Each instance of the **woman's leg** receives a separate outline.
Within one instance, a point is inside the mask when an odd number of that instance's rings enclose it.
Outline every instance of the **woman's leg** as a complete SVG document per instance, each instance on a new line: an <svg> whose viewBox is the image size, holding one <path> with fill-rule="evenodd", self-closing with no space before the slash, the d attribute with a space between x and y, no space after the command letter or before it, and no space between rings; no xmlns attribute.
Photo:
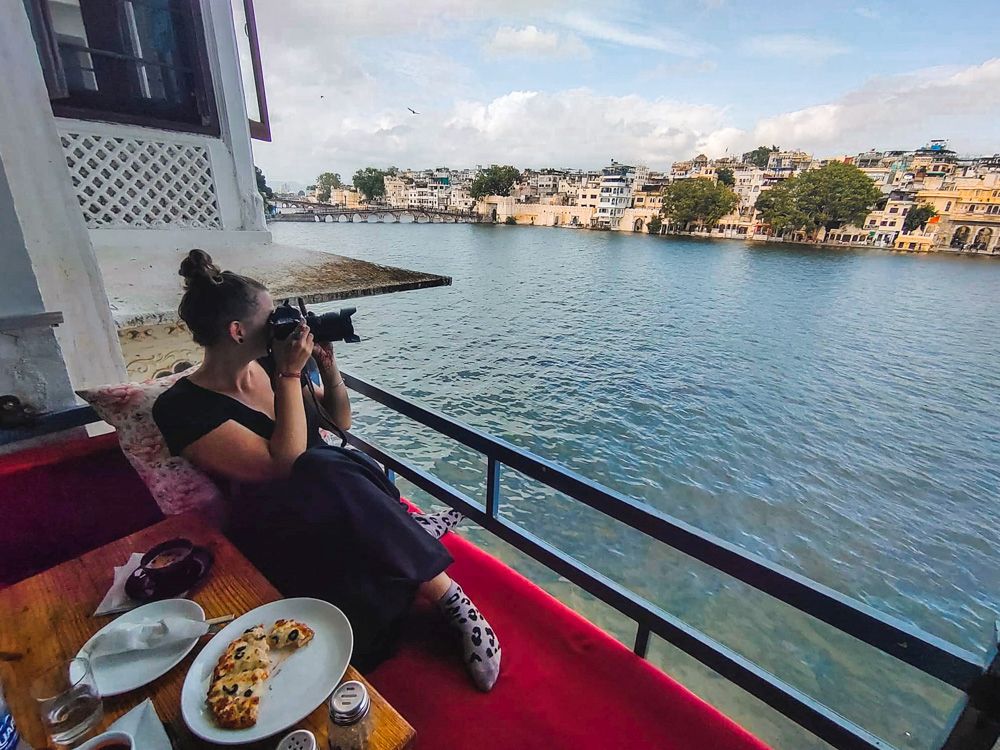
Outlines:
<svg viewBox="0 0 1000 750"><path fill-rule="evenodd" d="M414 513L410 514L410 518L420 526L435 539L439 539L450 530L458 525L465 518L456 510L450 509L434 513Z"/></svg>
<svg viewBox="0 0 1000 750"><path fill-rule="evenodd" d="M490 625L458 584L445 573L441 573L420 585L419 592L436 603L450 625L460 632L462 639L465 665L476 687L485 692L491 690L499 674L501 655L501 649L498 638Z"/></svg>

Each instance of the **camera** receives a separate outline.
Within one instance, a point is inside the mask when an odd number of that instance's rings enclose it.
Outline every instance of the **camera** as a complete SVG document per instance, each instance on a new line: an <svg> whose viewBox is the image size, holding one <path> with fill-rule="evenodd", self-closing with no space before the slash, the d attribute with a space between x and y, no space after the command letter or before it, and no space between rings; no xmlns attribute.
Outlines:
<svg viewBox="0 0 1000 750"><path fill-rule="evenodd" d="M284 340L295 330L301 321L305 321L314 337L315 341L326 342L344 341L348 343L360 342L360 338L355 334L351 318L356 311L355 307L343 308L338 312L330 312L317 314L307 310L302 299L298 298L298 308L294 307L287 299L272 312L268 319L273 338L277 340Z"/></svg>

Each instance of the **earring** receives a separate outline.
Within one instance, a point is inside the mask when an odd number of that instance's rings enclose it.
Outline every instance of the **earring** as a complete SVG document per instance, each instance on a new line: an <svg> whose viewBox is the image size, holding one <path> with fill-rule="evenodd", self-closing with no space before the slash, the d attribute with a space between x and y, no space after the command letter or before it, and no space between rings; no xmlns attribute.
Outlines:
<svg viewBox="0 0 1000 750"><path fill-rule="evenodd" d="M241 336L239 337L238 337L237 341L242 344L244 342L244 338Z"/></svg>

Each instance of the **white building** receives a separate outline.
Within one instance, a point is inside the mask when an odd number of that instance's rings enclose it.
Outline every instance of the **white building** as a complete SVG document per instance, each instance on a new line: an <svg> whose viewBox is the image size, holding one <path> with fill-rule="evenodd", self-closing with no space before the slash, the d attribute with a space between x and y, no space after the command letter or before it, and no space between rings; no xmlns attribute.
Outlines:
<svg viewBox="0 0 1000 750"><path fill-rule="evenodd" d="M0 354L6 366L0 372L0 394L11 394L42 411L75 405L75 389L151 376L191 357L195 349L175 313L181 290L177 269L182 255L197 246L211 253L220 266L260 278L277 296L308 295L313 302L364 293L349 283L332 292L358 261L271 242L255 177L251 138L271 138L250 2L197 0L166 4L91 0L11 0L0 4L0 60L5 74L0 99L0 247L5 269L0 296L0 334ZM391 291L404 280L383 275L368 291Z"/></svg>
<svg viewBox="0 0 1000 750"><path fill-rule="evenodd" d="M593 225L599 228L610 229L617 229L621 220L625 216L625 211L631 207L632 195L632 185L635 175L635 171L633 167L612 162L612 165L603 169L598 192L599 197L596 212L592 220Z"/></svg>

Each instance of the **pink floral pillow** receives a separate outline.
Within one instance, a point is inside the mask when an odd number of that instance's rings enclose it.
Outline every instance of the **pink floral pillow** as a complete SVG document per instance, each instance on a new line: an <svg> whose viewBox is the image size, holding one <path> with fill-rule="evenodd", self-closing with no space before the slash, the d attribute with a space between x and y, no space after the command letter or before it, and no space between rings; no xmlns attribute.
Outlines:
<svg viewBox="0 0 1000 750"><path fill-rule="evenodd" d="M193 510L197 510L216 520L221 519L224 511L224 500L221 492L212 480L183 457L170 455L162 436L152 417L152 408L156 398L180 378L193 371L192 369L149 381L111 385L77 391L78 395L90 403L99 416L116 429L121 447L133 467L147 486L156 503L166 516Z"/></svg>

